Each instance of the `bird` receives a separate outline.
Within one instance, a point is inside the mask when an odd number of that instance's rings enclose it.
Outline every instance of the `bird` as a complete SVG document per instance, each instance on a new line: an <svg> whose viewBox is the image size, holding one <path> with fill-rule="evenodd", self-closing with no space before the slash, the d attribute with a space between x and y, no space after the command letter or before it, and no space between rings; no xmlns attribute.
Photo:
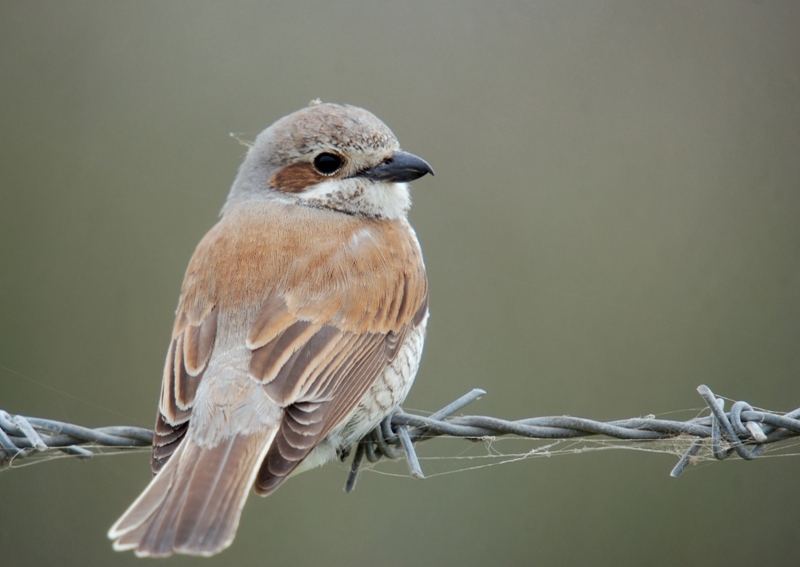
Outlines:
<svg viewBox="0 0 800 567"><path fill-rule="evenodd" d="M427 276L419 242L407 216L411 204L408 183L434 171L425 160L401 149L396 136L378 117L360 107L312 101L311 105L279 119L256 137L239 169L216 224L198 244L185 274L165 363L151 455L152 481L107 533L116 550L133 550L137 556L214 555L232 544L251 486L258 495L270 495L291 475L345 455L406 398L418 370L429 316Z"/></svg>

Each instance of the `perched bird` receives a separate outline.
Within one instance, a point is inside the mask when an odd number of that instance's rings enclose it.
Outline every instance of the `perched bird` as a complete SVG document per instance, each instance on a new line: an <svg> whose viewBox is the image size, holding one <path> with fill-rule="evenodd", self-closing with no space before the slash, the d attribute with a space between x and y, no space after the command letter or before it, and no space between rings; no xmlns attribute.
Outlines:
<svg viewBox="0 0 800 567"><path fill-rule="evenodd" d="M418 370L428 316L428 285L418 240L406 217L411 203L407 183L433 171L425 161L400 149L396 137L382 121L362 108L332 104L315 104L280 119L260 134L248 152L225 203L219 221L198 245L185 274L164 371L151 460L154 479L109 531L115 550L133 549L139 556L165 556L175 553L212 556L232 543L250 487L263 496L273 492L289 475L319 465L346 452L404 400Z"/></svg>

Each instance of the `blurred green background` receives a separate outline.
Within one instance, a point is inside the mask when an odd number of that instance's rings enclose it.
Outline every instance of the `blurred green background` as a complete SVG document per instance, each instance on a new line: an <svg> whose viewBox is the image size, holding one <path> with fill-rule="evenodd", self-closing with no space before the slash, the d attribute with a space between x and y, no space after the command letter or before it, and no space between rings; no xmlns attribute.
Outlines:
<svg viewBox="0 0 800 567"><path fill-rule="evenodd" d="M183 272L195 245L214 222L245 150L228 132L251 140L264 127L315 98L364 106L386 121L406 148L430 161L437 175L414 182L411 218L423 246L431 285L431 318L423 365L406 407L431 412L476 386L490 393L468 411L508 418L561 414L609 419L703 407L695 387L706 382L716 393L782 412L800 404L800 8L799 2L590 2L0 2L0 406L8 411L94 425L153 425L161 370ZM235 544L208 565L483 565L492 564L653 565L797 562L800 456L702 464L675 481L667 476L676 456L627 451L605 451L530 460L413 481L402 464L382 469L403 477L364 473L354 494L343 494L346 466L330 466L294 478L269 499L250 497ZM0 557L4 565L128 565L142 561L113 551L104 533L150 479L146 453L81 461L65 459L0 473ZM450 472L485 462L449 460L439 465ZM434 440L423 448L430 457L446 450ZM202 561L176 557L176 566Z"/></svg>

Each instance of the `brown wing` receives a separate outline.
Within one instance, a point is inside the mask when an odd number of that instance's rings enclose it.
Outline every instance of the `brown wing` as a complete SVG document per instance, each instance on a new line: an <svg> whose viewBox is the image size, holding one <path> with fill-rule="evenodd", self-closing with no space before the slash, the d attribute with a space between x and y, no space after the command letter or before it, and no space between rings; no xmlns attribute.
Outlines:
<svg viewBox="0 0 800 567"><path fill-rule="evenodd" d="M270 204L259 207L253 205L230 211L200 242L187 270L164 374L151 463L156 473L179 446L187 431L195 394L210 359L217 332L218 312L244 314L255 306L260 306L247 338L247 346L251 351L250 376L263 384L269 397L286 410L276 442L262 469L264 486L276 486L268 469L288 474L323 437L355 408L360 399L394 357L411 327L418 325L427 310L427 284L421 254L412 231L405 222L354 217L317 209ZM314 226L314 239L305 231Z"/></svg>
<svg viewBox="0 0 800 567"><path fill-rule="evenodd" d="M255 488L259 494L269 494L287 477L325 436L352 412L375 381L397 355L411 328L420 324L427 310L427 289L413 302L414 312L407 312L402 301L394 301L394 329L384 333L357 333L345 331L334 325L298 320L278 331L259 318L248 343L255 347L250 365L250 373L253 378L264 383L265 392L273 401L286 409L279 430L256 479ZM264 309L274 321L285 322L286 305L279 306L273 298ZM267 343L257 340L259 335L271 337Z"/></svg>
<svg viewBox="0 0 800 567"><path fill-rule="evenodd" d="M190 322L183 311L179 314L176 320L163 374L161 395L151 456L151 467L154 474L158 472L177 448L188 430L189 420L197 389L212 353L217 330L218 309L214 305L202 319L194 323Z"/></svg>

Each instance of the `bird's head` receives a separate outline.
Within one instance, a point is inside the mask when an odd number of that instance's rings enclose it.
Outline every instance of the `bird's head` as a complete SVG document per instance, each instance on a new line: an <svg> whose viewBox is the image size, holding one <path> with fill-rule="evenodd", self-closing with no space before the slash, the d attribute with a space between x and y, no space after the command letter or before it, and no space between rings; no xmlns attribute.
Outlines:
<svg viewBox="0 0 800 567"><path fill-rule="evenodd" d="M421 158L401 150L395 136L385 124L370 112L355 106L332 104L315 104L280 119L258 136L241 167L226 204L226 208L239 202L257 200L275 200L376 218L396 219L405 217L411 204L407 183L433 171L430 165Z"/></svg>

